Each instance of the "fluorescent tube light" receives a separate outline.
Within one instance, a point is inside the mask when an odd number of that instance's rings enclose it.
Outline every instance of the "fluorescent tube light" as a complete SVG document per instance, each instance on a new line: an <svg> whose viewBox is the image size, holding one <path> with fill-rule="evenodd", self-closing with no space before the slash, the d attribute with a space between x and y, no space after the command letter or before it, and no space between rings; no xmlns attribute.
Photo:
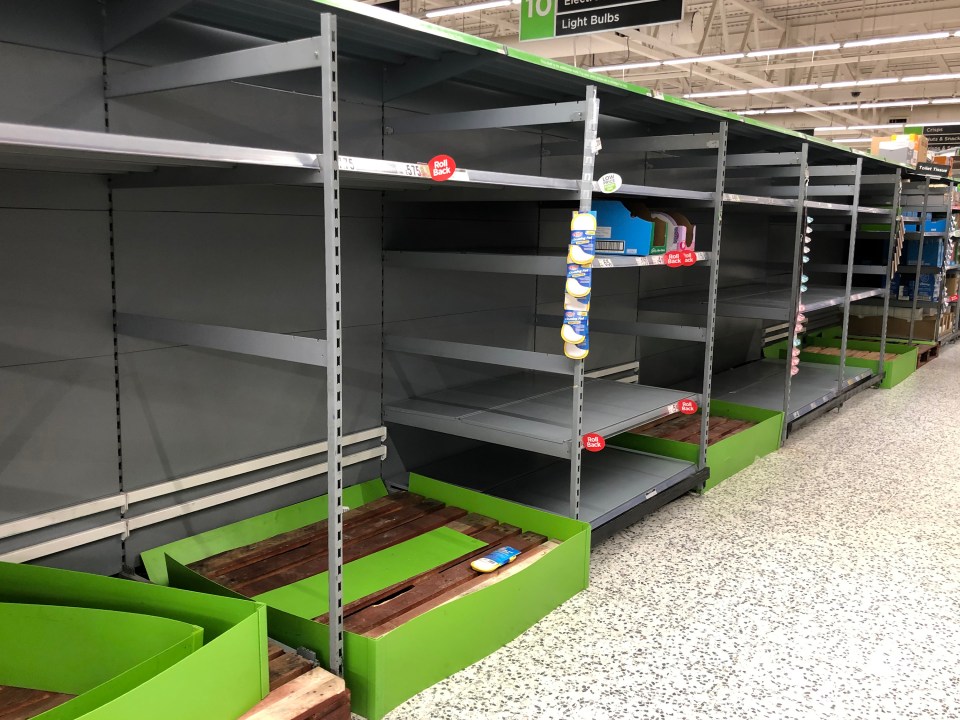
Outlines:
<svg viewBox="0 0 960 720"><path fill-rule="evenodd" d="M905 127L903 123L889 123L887 124L853 125L847 126L821 127L814 128L814 132L821 132L825 133L832 132L843 132L855 130L866 130L893 129Z"/></svg>
<svg viewBox="0 0 960 720"><path fill-rule="evenodd" d="M682 58L677 58L663 61L663 65L678 65L703 62L713 62L727 60L738 59L746 57L745 53L734 53L728 54Z"/></svg>
<svg viewBox="0 0 960 720"><path fill-rule="evenodd" d="M886 101L880 102L861 103L860 107L868 109L875 108L905 107L930 104L930 100L923 99L923 100Z"/></svg>
<svg viewBox="0 0 960 720"><path fill-rule="evenodd" d="M931 104L938 105L956 104L960 104L960 98L939 98L931 101L930 100ZM946 123L942 123L930 122L929 124L935 125L948 124Z"/></svg>
<svg viewBox="0 0 960 720"><path fill-rule="evenodd" d="M743 111L737 111L737 114L745 116L760 115L764 114L768 111L764 110L747 110Z"/></svg>
<svg viewBox="0 0 960 720"><path fill-rule="evenodd" d="M819 86L815 84L804 84L806 85L779 86L764 88L756 88L749 90L749 94L761 94L785 92L796 92L810 90L816 90Z"/></svg>
<svg viewBox="0 0 960 720"><path fill-rule="evenodd" d="M729 91L724 91L702 92L685 94L681 97L688 99L713 98L724 97L741 96L749 94L747 90L731 90Z"/></svg>
<svg viewBox="0 0 960 720"><path fill-rule="evenodd" d="M861 47L871 47L881 45L906 42L941 39L946 38L951 36L951 32L945 31L901 36L896 36L873 38L851 41L847 41L842 44L842 49Z"/></svg>
<svg viewBox="0 0 960 720"><path fill-rule="evenodd" d="M747 53L747 57L753 58L758 57L765 57L777 55L811 53L821 51L837 50L841 48L841 43L830 43L826 44L802 47L780 48L752 51Z"/></svg>
<svg viewBox="0 0 960 720"><path fill-rule="evenodd" d="M428 18L433 18L465 13L487 9L491 9L510 6L514 4L513 0L488 0L484 2L463 4L463 5L446 7L425 11L424 16Z"/></svg>
<svg viewBox="0 0 960 720"><path fill-rule="evenodd" d="M839 144L849 144L865 142L871 142L871 138L841 138L831 139L831 142Z"/></svg>
<svg viewBox="0 0 960 720"><path fill-rule="evenodd" d="M783 114L797 112L797 109L791 108L776 108L772 109L765 110L766 114Z"/></svg>
<svg viewBox="0 0 960 720"><path fill-rule="evenodd" d="M608 72L659 67L663 63L660 61L650 61L648 62L640 62L626 63L614 65L598 66L588 68L592 72Z"/></svg>
<svg viewBox="0 0 960 720"><path fill-rule="evenodd" d="M943 73L939 74L935 74L914 76L903 77L900 82L927 82L947 80L953 80L960 79L960 73Z"/></svg>

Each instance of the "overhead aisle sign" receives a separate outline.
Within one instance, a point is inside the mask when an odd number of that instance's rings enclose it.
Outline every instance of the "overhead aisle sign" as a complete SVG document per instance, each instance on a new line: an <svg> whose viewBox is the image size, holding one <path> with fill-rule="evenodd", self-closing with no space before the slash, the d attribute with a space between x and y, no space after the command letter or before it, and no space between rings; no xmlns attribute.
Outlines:
<svg viewBox="0 0 960 720"><path fill-rule="evenodd" d="M547 39L557 37L588 34L635 26L679 22L683 16L683 0L635 0L631 2L622 0L522 0L520 16L520 41Z"/></svg>

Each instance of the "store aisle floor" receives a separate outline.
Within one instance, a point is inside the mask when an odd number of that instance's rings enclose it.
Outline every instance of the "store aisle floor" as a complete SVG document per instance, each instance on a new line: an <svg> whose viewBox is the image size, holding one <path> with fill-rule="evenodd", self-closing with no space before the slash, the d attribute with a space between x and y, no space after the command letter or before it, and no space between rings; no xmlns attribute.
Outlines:
<svg viewBox="0 0 960 720"><path fill-rule="evenodd" d="M594 549L591 587L497 653L419 695L391 713L388 720L647 720L760 720L960 719L960 348L952 348L893 390L862 393L843 408L798 431L780 452L763 459L703 497L685 497Z"/></svg>

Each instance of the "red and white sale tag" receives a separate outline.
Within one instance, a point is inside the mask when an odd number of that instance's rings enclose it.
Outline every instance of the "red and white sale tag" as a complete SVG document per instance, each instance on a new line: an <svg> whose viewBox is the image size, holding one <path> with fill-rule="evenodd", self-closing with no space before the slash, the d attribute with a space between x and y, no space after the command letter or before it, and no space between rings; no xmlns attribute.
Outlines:
<svg viewBox="0 0 960 720"><path fill-rule="evenodd" d="M428 169L431 179L440 182L450 179L453 175L456 169L456 164L453 158L448 155L437 155L430 160L428 164Z"/></svg>
<svg viewBox="0 0 960 720"><path fill-rule="evenodd" d="M672 251L664 254L664 264L672 268L682 267L683 262L682 253L679 251Z"/></svg>
<svg viewBox="0 0 960 720"><path fill-rule="evenodd" d="M698 410L698 404L693 400L688 399L682 400L678 403L678 409L680 413L688 415L695 414Z"/></svg>
<svg viewBox="0 0 960 720"><path fill-rule="evenodd" d="M956 302L960 299L960 295L956 294L953 295L949 297L949 302Z"/></svg>
<svg viewBox="0 0 960 720"><path fill-rule="evenodd" d="M589 433L582 436L582 445L585 450L592 452L598 452L604 449L606 444L604 437L597 433Z"/></svg>
<svg viewBox="0 0 960 720"><path fill-rule="evenodd" d="M681 251L681 264L684 266L692 266L696 263L697 259L696 252L694 251Z"/></svg>

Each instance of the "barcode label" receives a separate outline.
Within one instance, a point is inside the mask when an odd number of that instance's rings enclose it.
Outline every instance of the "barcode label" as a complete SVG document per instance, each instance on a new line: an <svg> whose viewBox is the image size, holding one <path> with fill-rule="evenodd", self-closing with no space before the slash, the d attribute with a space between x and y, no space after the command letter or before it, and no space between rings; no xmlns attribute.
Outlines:
<svg viewBox="0 0 960 720"><path fill-rule="evenodd" d="M597 251L612 252L623 252L625 243L622 241L617 241L595 240L595 246Z"/></svg>

